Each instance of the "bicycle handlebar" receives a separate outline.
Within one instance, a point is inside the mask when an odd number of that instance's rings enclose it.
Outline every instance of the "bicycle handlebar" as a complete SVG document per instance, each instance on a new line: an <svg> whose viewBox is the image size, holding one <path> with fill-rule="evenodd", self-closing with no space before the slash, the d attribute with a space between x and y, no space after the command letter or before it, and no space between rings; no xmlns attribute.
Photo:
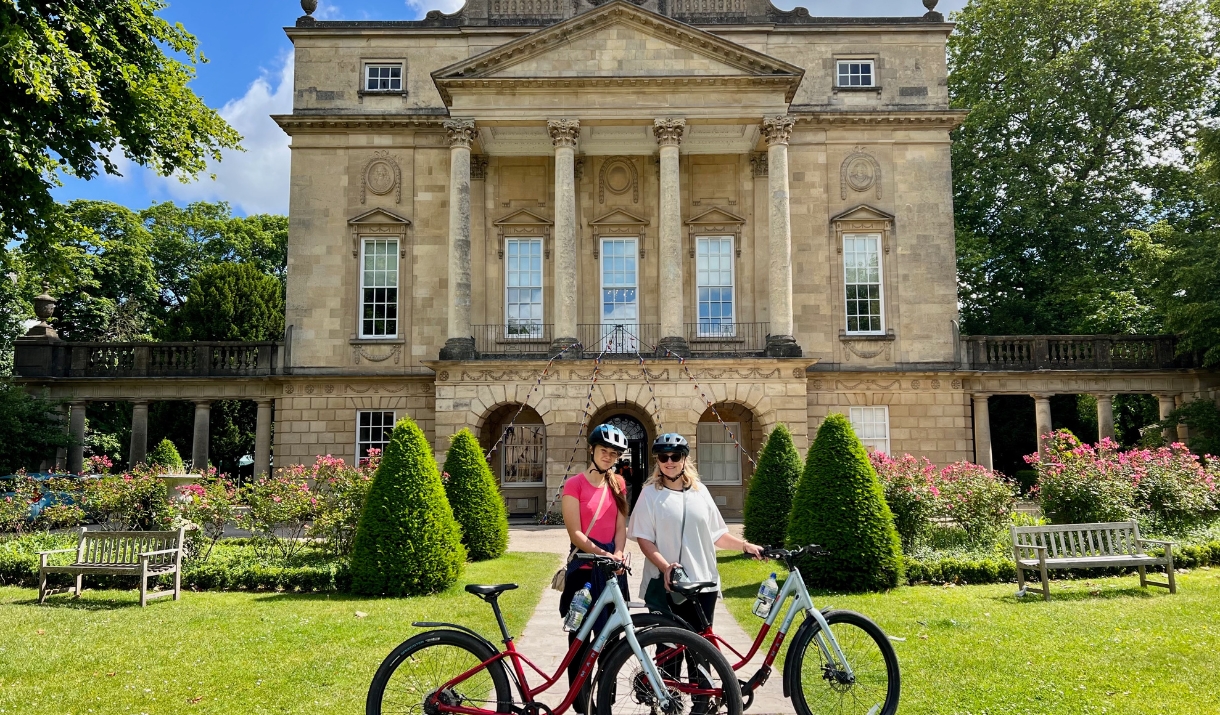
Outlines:
<svg viewBox="0 0 1220 715"><path fill-rule="evenodd" d="M830 552L819 545L815 544L809 544L792 550L776 547L769 547L764 549L761 554L764 558L779 559L790 564L794 558L804 555L817 557L830 555Z"/></svg>
<svg viewBox="0 0 1220 715"><path fill-rule="evenodd" d="M631 570L629 562L629 559L625 558L621 561L610 557L599 555L580 552L574 555L575 559L591 562L594 565L611 574L621 571L630 574Z"/></svg>

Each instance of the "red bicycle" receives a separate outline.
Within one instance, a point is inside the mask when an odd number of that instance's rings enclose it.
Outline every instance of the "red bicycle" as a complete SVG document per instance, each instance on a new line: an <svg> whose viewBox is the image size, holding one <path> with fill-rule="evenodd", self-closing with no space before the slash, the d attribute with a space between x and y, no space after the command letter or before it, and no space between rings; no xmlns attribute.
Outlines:
<svg viewBox="0 0 1220 715"><path fill-rule="evenodd" d="M491 604L505 646L502 651L477 632L455 623L417 622L411 625L435 629L415 635L394 649L377 670L366 698L366 715L409 713L416 715L492 715L500 712L521 715L563 715L587 683L597 682L594 697L596 714L701 715L742 715L741 690L728 660L705 639L687 630L665 627L636 631L626 602L613 577L627 566L610 558L579 554L606 575L609 584L587 614L556 673L548 675L518 651L504 621L497 599L502 592L518 588L516 584L468 585L466 590ZM553 710L536 698L556 684L573 661L581 665L561 704ZM657 655L667 659L679 647L688 666L685 678L672 667L658 668ZM611 633L619 633L626 642L602 659L596 679L592 675ZM608 622L592 643L587 643L594 623L610 607ZM526 665L543 679L535 688L528 682Z"/></svg>

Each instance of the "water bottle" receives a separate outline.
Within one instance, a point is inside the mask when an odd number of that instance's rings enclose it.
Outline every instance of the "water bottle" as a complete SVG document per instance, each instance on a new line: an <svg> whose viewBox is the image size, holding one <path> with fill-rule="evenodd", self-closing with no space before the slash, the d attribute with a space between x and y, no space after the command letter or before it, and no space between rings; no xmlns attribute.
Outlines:
<svg viewBox="0 0 1220 715"><path fill-rule="evenodd" d="M756 616L764 619L768 617L771 609L778 594L779 588L774 571L770 576L759 588L756 600L752 609L752 613Z"/></svg>
<svg viewBox="0 0 1220 715"><path fill-rule="evenodd" d="M591 590L591 583L586 582L585 586L573 595L569 610L565 618L563 628L564 631L573 632L578 630L592 602Z"/></svg>

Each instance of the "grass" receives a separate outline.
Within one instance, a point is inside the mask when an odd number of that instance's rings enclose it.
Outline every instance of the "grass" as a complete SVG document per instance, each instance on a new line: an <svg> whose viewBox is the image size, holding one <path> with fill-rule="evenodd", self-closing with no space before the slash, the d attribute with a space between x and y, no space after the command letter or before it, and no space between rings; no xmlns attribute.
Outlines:
<svg viewBox="0 0 1220 715"><path fill-rule="evenodd" d="M287 594L234 592L184 593L181 601L159 600L140 610L135 591L88 591L79 600L53 595L46 606L37 606L35 589L0 587L5 626L0 636L0 713L246 713L362 713L365 694L375 669L394 646L420 630L409 625L413 620L443 620L467 625L498 642L491 607L461 589L467 583L517 582L522 588L505 593L501 601L512 633L521 633L558 561L555 555L512 553L494 561L468 564L460 583L440 594L418 598L368 599L338 594Z"/></svg>
<svg viewBox="0 0 1220 715"><path fill-rule="evenodd" d="M1140 589L1137 576L1051 582L1052 602L1035 595L1017 600L1015 584L955 587L905 586L884 594L839 595L813 594L814 605L859 611L876 621L889 635L906 639L894 644L902 668L901 714L985 715L1042 715L1046 713L1140 715L1150 712L1214 715L1220 707L1220 569L1201 569L1178 575L1178 594L1155 588ZM756 634L761 621L749 613L758 586L776 566L724 554L719 563L728 609L750 634Z"/></svg>

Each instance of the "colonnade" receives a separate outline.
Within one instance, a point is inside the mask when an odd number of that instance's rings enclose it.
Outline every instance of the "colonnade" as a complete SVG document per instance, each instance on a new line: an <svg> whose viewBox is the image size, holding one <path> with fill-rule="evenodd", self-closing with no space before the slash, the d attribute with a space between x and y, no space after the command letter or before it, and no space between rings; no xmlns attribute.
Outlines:
<svg viewBox="0 0 1220 715"><path fill-rule="evenodd" d="M973 405L973 426L976 462L988 468L993 468L992 446L988 400L992 393L976 393L972 395ZM1097 403L1097 418L1099 439L1106 438L1114 439L1116 434L1113 407L1114 393L1099 393L1094 395ZM1030 393L1035 401L1035 419L1039 455L1044 453L1041 436L1053 430L1050 398L1054 395L1045 393ZM1183 393L1170 394L1157 394L1159 420L1165 420L1172 411L1183 403ZM1189 435L1186 425L1178 424L1175 430L1167 428L1162 432L1165 440L1185 441Z"/></svg>
<svg viewBox="0 0 1220 715"><path fill-rule="evenodd" d="M68 433L72 439L69 447L56 455L56 470L66 470L74 475L84 472L84 446L88 400L75 400L68 403ZM257 407L255 438L254 475L267 474L270 470L270 458L273 399L255 399ZM198 400L194 403L194 419L191 458L192 469L202 470L209 462L211 400ZM146 462L148 449L148 414L149 400L132 400L131 437L128 454L128 461L130 465Z"/></svg>
<svg viewBox="0 0 1220 715"><path fill-rule="evenodd" d="M765 352L771 357L799 357L802 351L793 336L791 256L791 227L787 149L795 118L781 115L762 118L760 129L768 150L769 233L769 315L771 332ZM684 117L662 117L653 119L653 131L658 147L660 169L659 192L659 272L660 346L680 355L690 354L684 333L684 308L680 174L679 155L687 124ZM450 142L450 184L448 333L441 360L473 359L476 355L471 326L471 265L470 180L471 147L478 134L473 119L454 118L443 122ZM578 248L576 199L575 154L580 132L580 120L569 118L548 119L547 128L554 150L555 166L554 266L555 282L553 355L577 342L578 304Z"/></svg>

